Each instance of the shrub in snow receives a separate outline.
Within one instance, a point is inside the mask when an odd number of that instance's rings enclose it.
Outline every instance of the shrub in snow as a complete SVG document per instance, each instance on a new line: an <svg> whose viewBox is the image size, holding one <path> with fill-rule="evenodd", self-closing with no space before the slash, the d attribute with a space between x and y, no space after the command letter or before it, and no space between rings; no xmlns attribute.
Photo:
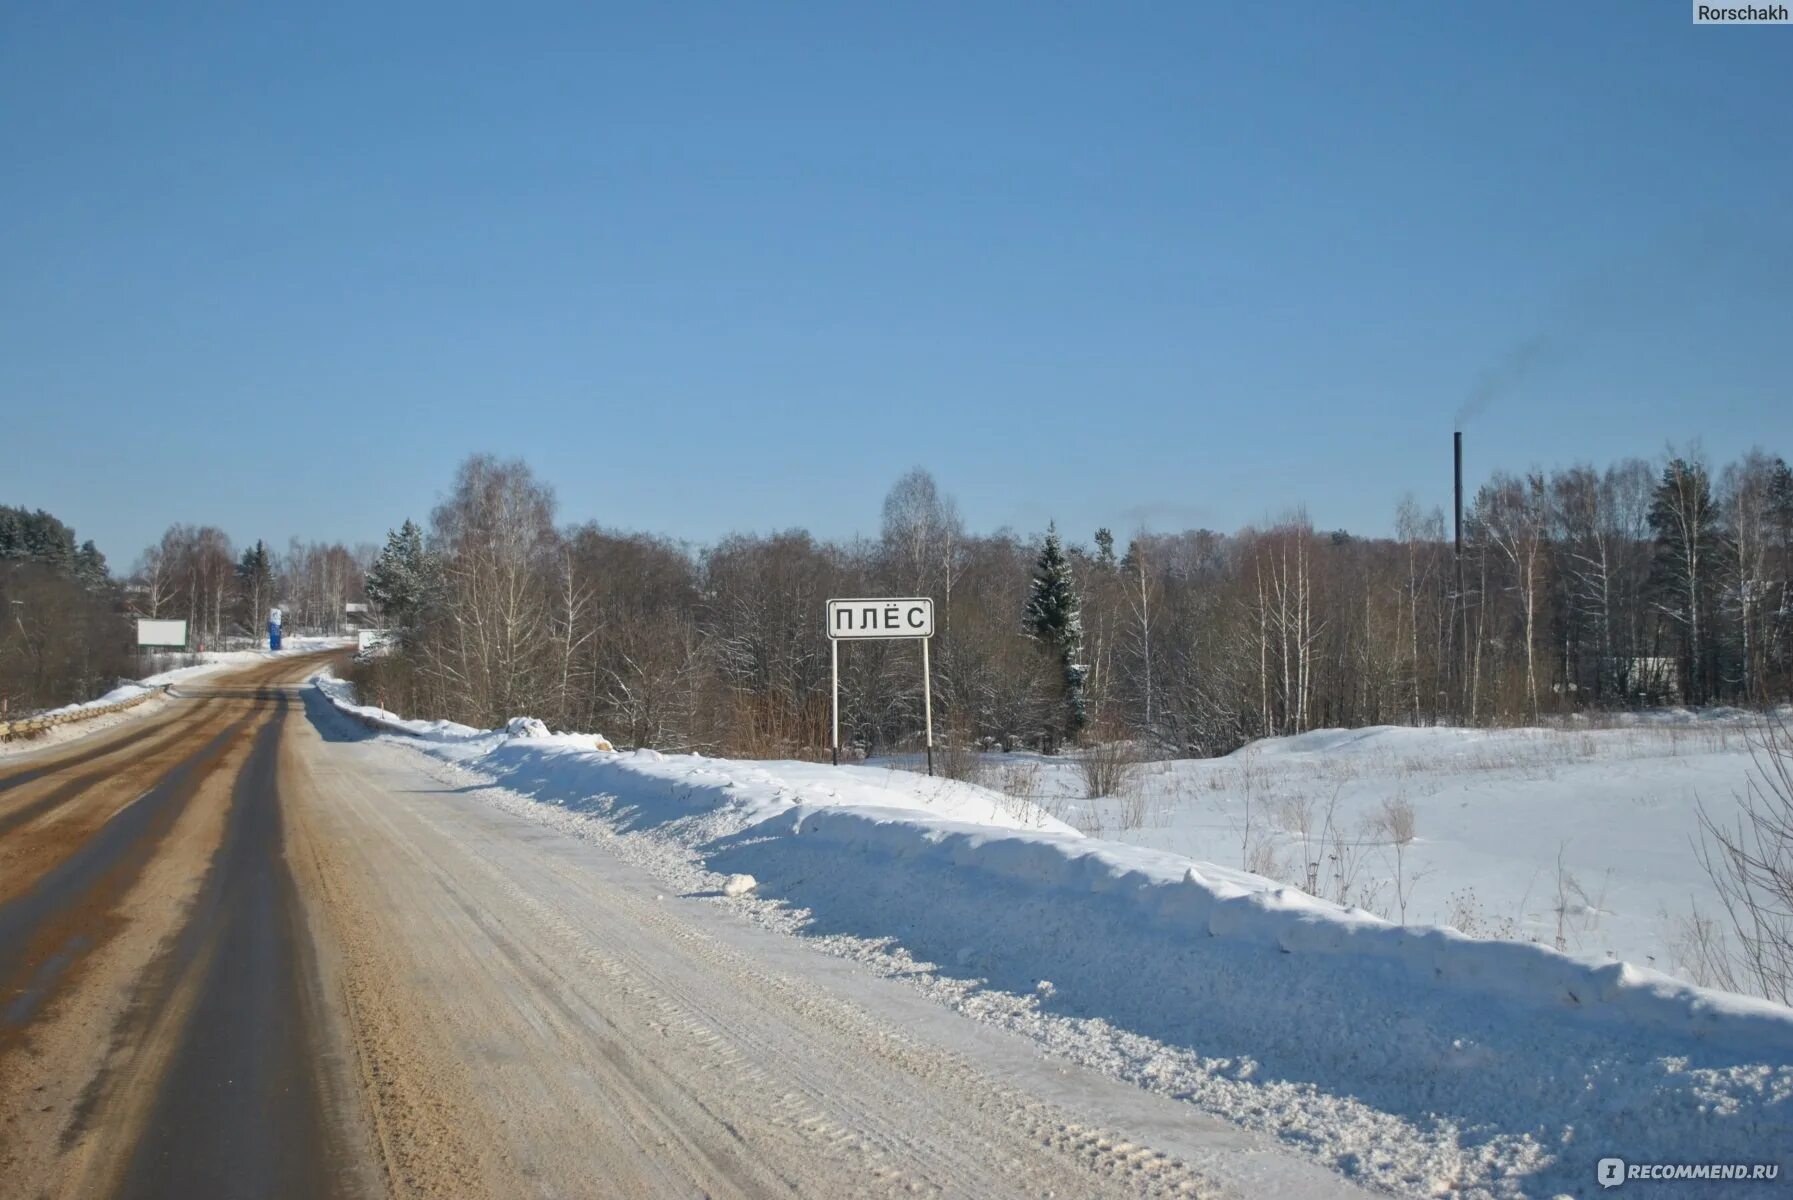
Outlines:
<svg viewBox="0 0 1793 1200"><path fill-rule="evenodd" d="M731 898L737 898L748 894L757 887L757 882L752 875L742 874L731 874L724 883L722 889L724 895Z"/></svg>
<svg viewBox="0 0 1793 1200"><path fill-rule="evenodd" d="M1701 860L1717 891L1737 944L1735 950L1695 911L1692 918L1703 973L1729 990L1746 991L1784 1005L1793 1004L1793 726L1778 715L1750 745L1753 769L1737 815L1728 822L1716 818L1701 804L1699 811L1702 839L1699 848Z"/></svg>
<svg viewBox="0 0 1793 1200"><path fill-rule="evenodd" d="M1087 799L1119 798L1125 801L1121 808L1121 824L1124 829L1137 829L1143 825L1146 805L1144 796L1139 787L1140 754L1135 744L1123 737L1118 729L1111 727L1100 731L1097 741L1081 750L1075 759Z"/></svg>

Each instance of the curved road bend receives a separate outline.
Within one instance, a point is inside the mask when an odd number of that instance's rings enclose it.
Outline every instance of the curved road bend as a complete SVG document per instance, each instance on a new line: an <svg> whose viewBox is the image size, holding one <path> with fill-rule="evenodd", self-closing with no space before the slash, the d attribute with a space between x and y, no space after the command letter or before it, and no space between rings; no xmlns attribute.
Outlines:
<svg viewBox="0 0 1793 1200"><path fill-rule="evenodd" d="M366 738L301 684L329 655L285 658L192 686L152 714L70 743L0 761L0 1196L200 1198L1001 1195L1350 1195L1343 1181L1190 1110L1071 1066L791 940L753 929L716 906L664 894L657 882L600 849L507 814L447 782L420 755Z"/></svg>

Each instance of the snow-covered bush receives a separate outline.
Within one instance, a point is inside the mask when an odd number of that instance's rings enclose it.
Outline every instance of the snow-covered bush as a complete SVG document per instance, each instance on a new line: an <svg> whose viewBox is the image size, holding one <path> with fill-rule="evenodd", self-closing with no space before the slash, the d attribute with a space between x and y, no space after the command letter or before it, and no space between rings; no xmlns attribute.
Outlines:
<svg viewBox="0 0 1793 1200"><path fill-rule="evenodd" d="M1086 799L1123 797L1134 794L1140 756L1134 744L1124 738L1119 729L1111 729L1112 737L1103 737L1078 751L1076 757L1077 768L1084 784Z"/></svg>
<svg viewBox="0 0 1793 1200"><path fill-rule="evenodd" d="M1700 814L1702 837L1699 852L1724 906L1735 941L1729 956L1734 979L1725 985L1744 987L1767 999L1793 1005L1793 729L1782 716L1769 721L1750 746L1754 768L1733 823L1721 823L1702 807Z"/></svg>

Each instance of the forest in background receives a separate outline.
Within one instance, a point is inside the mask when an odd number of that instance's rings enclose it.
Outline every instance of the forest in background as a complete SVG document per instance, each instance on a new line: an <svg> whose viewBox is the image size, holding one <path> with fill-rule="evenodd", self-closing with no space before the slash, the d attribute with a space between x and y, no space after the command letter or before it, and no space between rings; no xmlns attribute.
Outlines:
<svg viewBox="0 0 1793 1200"><path fill-rule="evenodd" d="M186 619L192 649L223 649L257 640L269 605L286 606L295 632L341 633L346 603L362 599L362 579L373 548L352 551L339 544L291 542L283 555L259 541L239 552L221 528L176 524L140 556L131 574L116 578L92 540L77 544L75 531L47 511L0 506L0 706L15 715L92 699L142 672L143 660L136 649L134 617Z"/></svg>
<svg viewBox="0 0 1793 1200"><path fill-rule="evenodd" d="M1695 453L1490 478L1467 499L1464 552L1455 556L1444 511L1402 501L1389 538L1318 530L1300 513L1257 529L1115 536L970 532L931 474L917 468L890 488L878 537L831 543L799 530L731 536L701 550L657 535L558 523L553 491L522 462L470 457L424 527L407 521L381 550L293 540L282 553L261 542L239 550L219 527L175 524L120 579L93 544L45 511L0 507L0 702L15 713L94 697L136 671L132 616L187 619L194 647L222 648L258 637L268 606L282 605L291 631L341 633L347 603L371 600L403 634L394 653L360 668L371 699L409 714L491 725L523 713L630 744L749 756L817 756L828 745L829 651L821 612L830 596L928 595L937 603L933 700L940 743L1055 748L1068 741L1129 739L1158 754L1220 754L1258 736L1379 723L1516 723L1568 712L1675 704L1774 705L1793 696L1793 475L1782 458L1755 451L1714 471ZM918 649L910 642L861 642L842 648L843 740L867 753L915 746L922 726Z"/></svg>
<svg viewBox="0 0 1793 1200"><path fill-rule="evenodd" d="M1263 528L1090 538L967 532L952 499L920 468L889 490L879 538L830 543L801 530L729 537L700 550L651 534L557 524L554 491L522 462L470 457L424 527L407 520L368 569L367 594L404 633L395 651L357 668L367 700L407 714L492 727L517 714L537 715L558 728L602 732L622 744L740 756L813 757L827 752L830 690L824 601L835 596L928 595L936 602L932 697L939 741L957 747L1057 747L1072 741L1127 739L1165 756L1221 754L1259 736L1380 723L1512 724L1574 711L1717 703L1763 706L1788 700L1793 681L1793 476L1783 459L1756 451L1715 471L1692 452L1549 472L1496 473L1467 499L1464 553L1456 557L1442 510L1402 501L1391 538L1316 530L1301 512ZM843 741L867 754L915 746L923 724L918 649L910 642L856 642L841 652Z"/></svg>

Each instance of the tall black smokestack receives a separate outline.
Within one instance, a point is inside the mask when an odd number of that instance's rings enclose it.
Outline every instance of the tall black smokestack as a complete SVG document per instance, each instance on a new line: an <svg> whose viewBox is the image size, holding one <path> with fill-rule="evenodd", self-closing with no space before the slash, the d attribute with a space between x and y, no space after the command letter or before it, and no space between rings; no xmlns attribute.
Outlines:
<svg viewBox="0 0 1793 1200"><path fill-rule="evenodd" d="M1463 460L1462 456L1463 438L1461 430L1456 430L1453 436L1454 458L1454 512L1455 516L1454 537L1455 554L1460 563L1463 545Z"/></svg>
<svg viewBox="0 0 1793 1200"><path fill-rule="evenodd" d="M1454 558L1455 592L1452 603L1460 623L1461 636L1457 647L1455 671L1460 684L1465 689L1461 702L1465 712L1473 706L1467 691L1470 681L1469 658L1469 624L1465 593L1463 552L1463 513L1462 432L1459 427L1453 434L1454 485Z"/></svg>

